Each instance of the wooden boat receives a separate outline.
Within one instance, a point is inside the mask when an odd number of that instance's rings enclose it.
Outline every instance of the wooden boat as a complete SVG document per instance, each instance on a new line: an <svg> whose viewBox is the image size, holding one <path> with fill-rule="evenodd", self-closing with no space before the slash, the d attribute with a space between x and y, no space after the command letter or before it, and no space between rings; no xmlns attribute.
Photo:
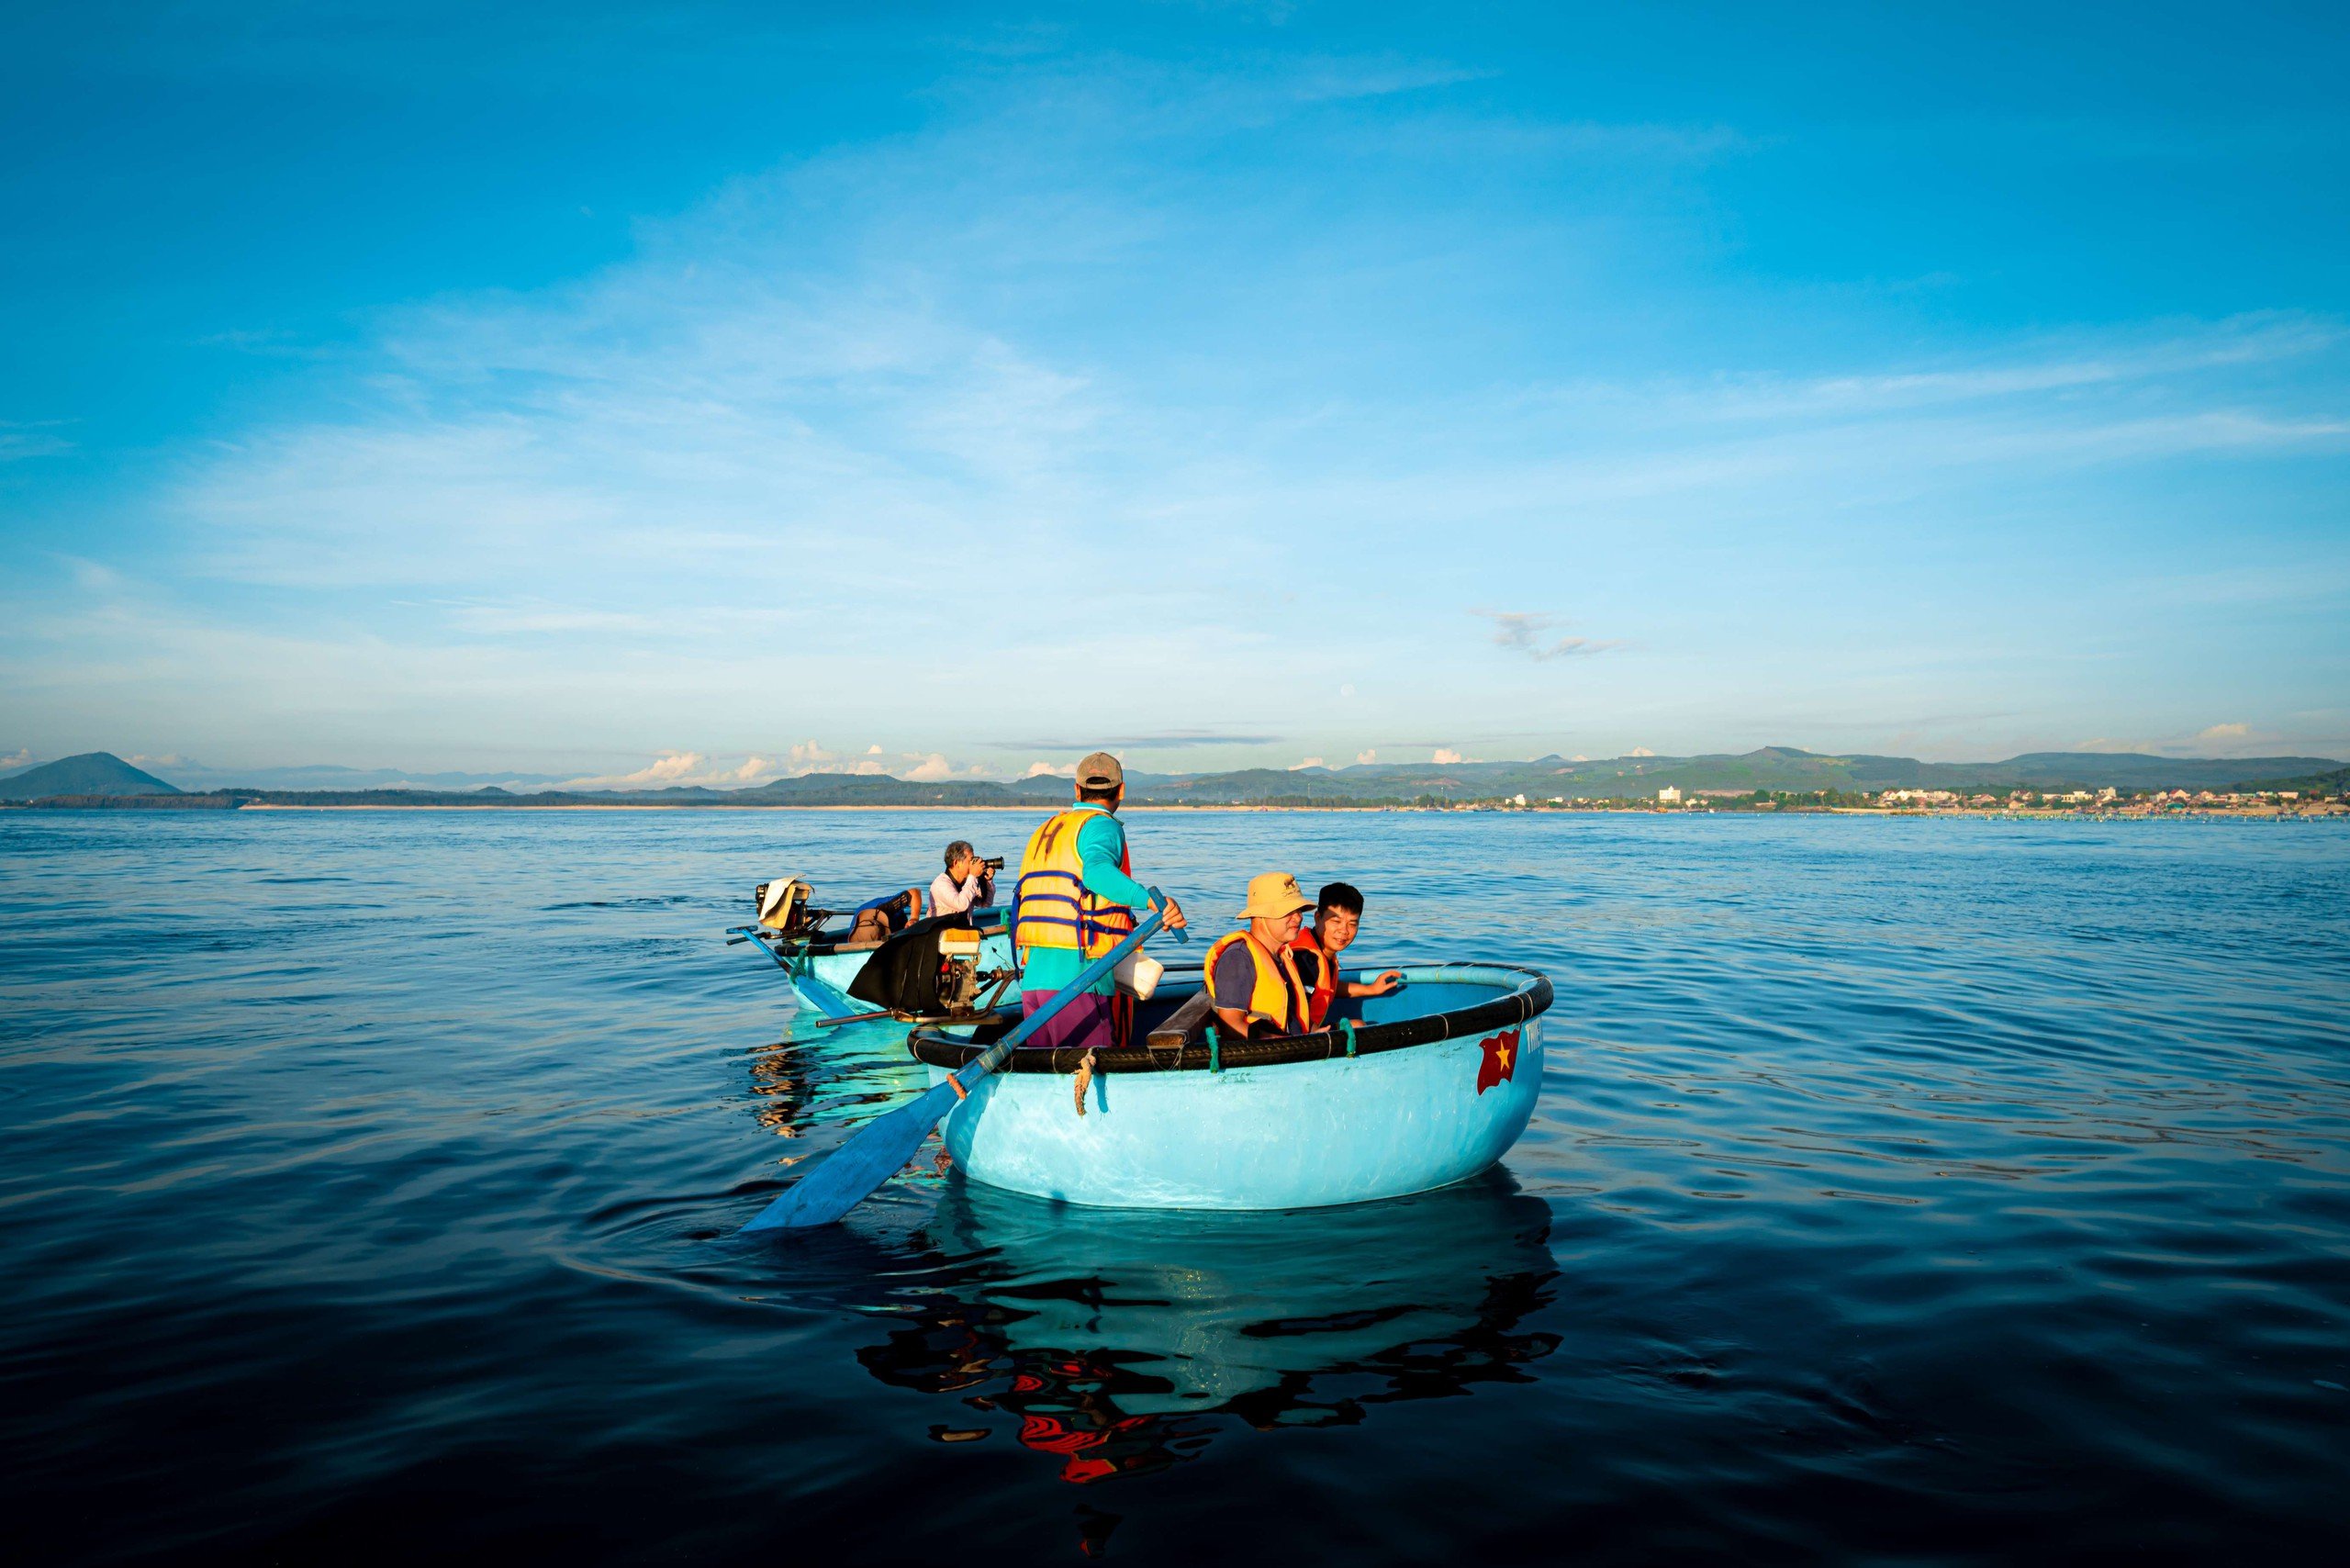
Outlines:
<svg viewBox="0 0 2350 1568"><path fill-rule="evenodd" d="M1170 970L1138 1013L1135 1046L1093 1052L1090 1079L1079 1078L1080 1051L1020 1048L948 1114L940 1132L956 1165L971 1181L1072 1204L1113 1208L1263 1210L1327 1206L1404 1195L1455 1183L1494 1166L1524 1131L1540 1091L1543 1059L1540 1017L1553 1000L1549 980L1533 969L1496 963L1407 967L1403 988L1388 996L1343 1002L1329 1028L1299 1036L1219 1044L1199 970ZM908 1045L937 1085L1018 1021L1007 1008L976 1025L915 1028Z"/></svg>

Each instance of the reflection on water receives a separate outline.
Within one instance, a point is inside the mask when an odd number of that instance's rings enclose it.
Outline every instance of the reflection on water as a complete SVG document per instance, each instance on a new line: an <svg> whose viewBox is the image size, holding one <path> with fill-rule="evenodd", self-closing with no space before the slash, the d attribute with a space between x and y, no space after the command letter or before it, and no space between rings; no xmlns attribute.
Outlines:
<svg viewBox="0 0 2350 1568"><path fill-rule="evenodd" d="M969 1441L1008 1416L1020 1444L1054 1461L1059 1479L1080 1484L1160 1471L1198 1454L1221 1429L1359 1425L1379 1406L1460 1394L1476 1383L1525 1381L1519 1368L1556 1348L1556 1335L1523 1329L1522 1319L1549 1302L1550 1210L1499 1171L1453 1188L1385 1203L1315 1212L1310 1226L1292 1215L1196 1215L1070 1208L956 1181L914 1243L948 1267L891 1311L900 1323L856 1358L875 1378L891 1386L957 1397L971 1412L932 1426L938 1441Z"/></svg>
<svg viewBox="0 0 2350 1568"><path fill-rule="evenodd" d="M797 1138L819 1124L840 1123L845 1129L868 1119L926 1086L925 1071L906 1048L907 1025L885 1020L820 1029L811 1009L796 1014L792 1029L780 1039L752 1050L749 1057L750 1085L759 1124L780 1137Z"/></svg>

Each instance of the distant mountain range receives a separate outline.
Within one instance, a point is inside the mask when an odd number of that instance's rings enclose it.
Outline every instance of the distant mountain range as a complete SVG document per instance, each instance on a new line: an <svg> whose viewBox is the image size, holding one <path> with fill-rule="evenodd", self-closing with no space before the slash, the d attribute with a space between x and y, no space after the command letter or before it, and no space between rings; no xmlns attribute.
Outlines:
<svg viewBox="0 0 2350 1568"><path fill-rule="evenodd" d="M2341 761L2300 756L2212 759L2098 753L2035 753L1997 762L1930 763L1905 757L1827 755L1773 745L1744 754L1570 760L1554 755L1525 761L1371 765L1193 774L1129 773L1129 794L1136 804L1345 804L1438 800L1651 798L1661 787L1684 790L1874 791L1888 789L2211 789L2301 787L2342 774ZM689 788L624 791L517 791L494 783L476 788L379 789L326 768L272 770L322 778L325 788L183 790L103 751L42 764L0 778L0 801L180 799L185 803L541 805L565 804L1017 806L1047 804L1069 797L1069 782L1050 776L1013 781L920 782L882 775L811 774L737 790ZM457 775L528 784L539 780L505 775Z"/></svg>

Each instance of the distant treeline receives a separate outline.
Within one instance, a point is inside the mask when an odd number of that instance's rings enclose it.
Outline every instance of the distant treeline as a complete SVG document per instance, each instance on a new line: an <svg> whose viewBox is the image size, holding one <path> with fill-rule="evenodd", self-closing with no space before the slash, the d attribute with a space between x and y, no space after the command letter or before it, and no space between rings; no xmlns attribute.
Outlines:
<svg viewBox="0 0 2350 1568"><path fill-rule="evenodd" d="M2350 768L2333 759L2288 756L2225 760L2087 753L2030 754L1998 763L1928 763L1912 758L1813 754L1785 746L1734 756L1628 756L1596 761L1550 756L1522 761L1359 765L1344 767L1259 768L1192 774L1129 773L1128 799L1135 804L1381 808L1513 801L1522 794L1528 804L1654 801L1662 788L1706 795L1801 796L1830 802L1890 789L2059 792L2082 790L2298 790L2335 795L2350 785ZM1069 799L1066 778L912 780L885 775L811 774L737 790L689 788L624 791L388 789L341 790L228 789L182 794L109 754L89 754L0 779L0 790L52 808L224 809L245 805L336 807L573 808L600 806L741 807L1049 807Z"/></svg>

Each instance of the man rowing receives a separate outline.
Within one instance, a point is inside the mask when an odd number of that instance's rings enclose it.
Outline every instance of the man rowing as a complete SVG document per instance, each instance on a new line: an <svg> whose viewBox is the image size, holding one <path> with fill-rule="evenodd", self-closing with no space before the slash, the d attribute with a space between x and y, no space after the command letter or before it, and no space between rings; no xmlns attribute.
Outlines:
<svg viewBox="0 0 2350 1568"><path fill-rule="evenodd" d="M1124 774L1120 761L1103 751L1086 756L1077 768L1075 802L1038 826L1027 843L1013 895L1013 943L1020 963L1024 1016L1035 1014L1093 959L1106 954L1136 928L1136 911L1150 905L1150 891L1133 878L1125 830L1115 815L1124 799ZM1111 1048L1125 1043L1132 1007L1106 975L1046 1022L1025 1043L1037 1047ZM1166 927L1180 930L1187 924L1180 906L1169 897L1164 903Z"/></svg>

